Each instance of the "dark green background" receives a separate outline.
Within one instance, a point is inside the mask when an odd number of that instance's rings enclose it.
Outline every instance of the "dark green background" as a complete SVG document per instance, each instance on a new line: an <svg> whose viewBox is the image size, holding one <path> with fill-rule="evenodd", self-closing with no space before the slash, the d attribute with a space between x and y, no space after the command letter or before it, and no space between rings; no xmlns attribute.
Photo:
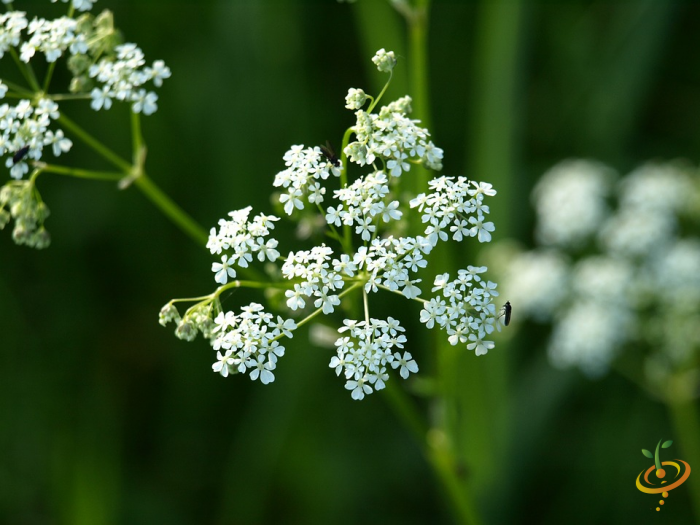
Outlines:
<svg viewBox="0 0 700 525"><path fill-rule="evenodd" d="M295 337L268 387L239 376L225 380L211 372L212 352L205 342L184 343L156 323L160 307L171 298L200 295L214 290L210 255L175 228L133 188L119 192L114 185L45 174L37 185L53 214L46 223L54 242L43 252L15 246L5 230L0 241L0 523L29 524L450 523L452 518L419 448L378 393L356 403L328 367L331 352L309 346L304 332ZM429 42L432 131L435 142L445 149L445 173L494 182L503 196L492 205L498 223L494 241L511 236L530 243L533 218L527 194L543 170L565 157L593 157L624 172L647 159L700 158L700 9L696 2L505 2L502 21L519 8L516 27L492 28L481 3L433 1ZM207 230L229 211L249 205L269 213L271 182L289 145L339 142L354 116L342 106L349 86L377 93L377 78L368 59L379 46L393 49L401 56L390 97L409 92L403 20L383 2L363 0L351 6L330 1L144 1L100 0L94 10L110 8L127 40L140 44L149 60L164 59L174 74L159 91L159 111L143 122L149 175ZM648 464L639 451L673 435L664 407L616 374L595 382L550 368L544 353L546 332L527 325L507 350L509 397L501 399L512 416L506 465L476 496L485 523L691 523L690 491L675 490L660 514L653 511L655 499L634 489L634 477ZM128 159L130 118L124 105L96 114L84 104L63 102L61 110ZM109 168L77 141L61 163L95 169ZM512 64L498 59L499 31L514 37ZM63 12L47 2L16 2L16 8L47 14ZM410 348L419 361L430 362L430 348ZM232 307L256 296L241 294L227 300ZM58 72L52 87L67 86L68 77ZM490 102L504 91L508 105ZM467 368L477 358L468 354L460 363ZM13 65L4 58L0 76ZM479 366L489 369L490 353Z"/></svg>

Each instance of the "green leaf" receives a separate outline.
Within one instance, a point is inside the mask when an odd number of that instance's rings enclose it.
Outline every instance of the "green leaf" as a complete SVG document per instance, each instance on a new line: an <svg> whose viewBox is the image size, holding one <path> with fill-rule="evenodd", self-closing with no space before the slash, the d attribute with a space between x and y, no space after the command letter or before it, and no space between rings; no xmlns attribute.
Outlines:
<svg viewBox="0 0 700 525"><path fill-rule="evenodd" d="M668 448L672 445L673 441L672 440L668 440L662 444L662 448Z"/></svg>
<svg viewBox="0 0 700 525"><path fill-rule="evenodd" d="M653 454L648 450L644 449L642 449L642 453L645 454L643 455L649 458L653 458Z"/></svg>

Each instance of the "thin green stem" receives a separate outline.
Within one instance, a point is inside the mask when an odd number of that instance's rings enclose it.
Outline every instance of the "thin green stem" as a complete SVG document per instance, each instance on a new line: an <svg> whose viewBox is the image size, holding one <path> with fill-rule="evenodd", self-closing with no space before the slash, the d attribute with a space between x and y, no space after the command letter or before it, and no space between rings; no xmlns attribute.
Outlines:
<svg viewBox="0 0 700 525"><path fill-rule="evenodd" d="M415 438L420 447L423 454L437 477L444 487L456 518L462 524L476 525L480 523L473 501L466 485L459 477L454 467L454 461L448 447L449 440L438 430L431 430L418 409L408 396L400 387L390 382L387 385L385 398L390 405L393 411Z"/></svg>
<svg viewBox="0 0 700 525"><path fill-rule="evenodd" d="M429 105L428 58L428 17L430 0L417 0L413 10L413 16L408 19L409 39L409 74L414 118L418 119L426 129L432 130L431 114ZM421 165L411 170L410 178L414 195L427 191L431 172ZM419 224L414 228L420 228Z"/></svg>
<svg viewBox="0 0 700 525"><path fill-rule="evenodd" d="M207 244L208 234L204 229L186 213L169 197L154 183L150 180L145 172L141 176L137 177L134 182L135 186L162 212L184 232L190 236L195 242L203 246Z"/></svg>
<svg viewBox="0 0 700 525"><path fill-rule="evenodd" d="M123 171L126 176L137 175L133 181L135 185L153 204L197 243L204 246L208 238L207 232L187 214L154 183L148 177L144 170L136 175L133 170L132 165L104 145L62 113L58 120L64 126L95 151L108 161ZM144 150L140 133L140 124L138 119L132 119L133 144L137 151L135 160L142 164L143 160Z"/></svg>
<svg viewBox="0 0 700 525"><path fill-rule="evenodd" d="M34 93L19 85L8 80L2 79L3 84L4 84L17 93L17 95L22 96L28 99L33 99ZM9 93L5 95L8 96L13 94Z"/></svg>
<svg viewBox="0 0 700 525"><path fill-rule="evenodd" d="M343 188L347 187L348 183L348 164L347 157L345 150L350 141L350 137L354 132L354 128L350 127L345 131L341 146L341 157L340 159L343 167L340 176L340 187ZM352 231L350 225L343 224L343 243L342 241L343 248L347 254L352 254L354 250L352 244Z"/></svg>
<svg viewBox="0 0 700 525"><path fill-rule="evenodd" d="M62 112L58 119L62 125L106 160L118 168L124 171L125 174L129 174L132 168L131 164L112 151L67 117Z"/></svg>
<svg viewBox="0 0 700 525"><path fill-rule="evenodd" d="M141 167L143 167L142 162L144 161L139 157L142 155L143 141L141 126L140 114L130 110L131 121L132 141L132 150L134 165L138 166L141 160Z"/></svg>
<svg viewBox="0 0 700 525"><path fill-rule="evenodd" d="M49 63L48 67L47 72L43 86L43 92L46 93L48 92L50 84L56 64L56 61Z"/></svg>
<svg viewBox="0 0 700 525"><path fill-rule="evenodd" d="M296 324L297 329L309 322L314 318L318 316L323 310L323 308L318 308L313 312L305 318ZM338 297L341 298L350 293L356 289L364 283L355 283L349 288L342 292ZM286 335L282 333L272 339L271 342L276 341L280 339Z"/></svg>
<svg viewBox="0 0 700 525"><path fill-rule="evenodd" d="M368 299L366 290L363 287L363 302L364 308L365 322L368 327L370 323Z"/></svg>
<svg viewBox="0 0 700 525"><path fill-rule="evenodd" d="M404 294L398 290L393 290L389 288L384 285L378 284L377 287L379 288L406 298ZM429 301L418 297L414 297L416 298L412 298L412 300L425 304L429 303Z"/></svg>
<svg viewBox="0 0 700 525"><path fill-rule="evenodd" d="M35 92L39 92L41 89L37 79L30 65L22 62L18 56L15 48L10 48L9 52L26 81Z"/></svg>
<svg viewBox="0 0 700 525"><path fill-rule="evenodd" d="M54 101L75 100L88 100L91 98L89 94L53 94L51 95L46 95L46 99L47 98Z"/></svg>
<svg viewBox="0 0 700 525"><path fill-rule="evenodd" d="M35 162L34 165L42 172L53 173L86 179L108 181L118 181L124 177L124 174L120 172L113 172L97 171L73 168L57 165L51 165L40 162Z"/></svg>
<svg viewBox="0 0 700 525"><path fill-rule="evenodd" d="M385 84L383 88L379 94L373 102L372 102L367 111L367 113L371 113L374 108L379 102L386 91L391 82L393 75L393 70L389 72L389 78Z"/></svg>

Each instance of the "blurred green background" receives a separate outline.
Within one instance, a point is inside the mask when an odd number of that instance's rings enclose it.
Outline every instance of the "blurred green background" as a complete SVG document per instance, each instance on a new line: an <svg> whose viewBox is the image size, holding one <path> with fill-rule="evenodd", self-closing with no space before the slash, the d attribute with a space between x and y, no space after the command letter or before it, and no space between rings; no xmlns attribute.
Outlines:
<svg viewBox="0 0 700 525"><path fill-rule="evenodd" d="M265 387L240 376L225 380L211 372L212 352L205 342L184 343L156 323L159 308L172 297L197 296L214 290L210 255L174 227L134 188L119 192L114 185L45 174L37 184L52 213L46 225L54 241L42 253L14 245L7 230L0 237L0 524L46 524L451 523L454 518L420 449L379 393L356 403L328 367L331 351L310 346L304 332L295 337L277 370L275 383ZM543 171L566 156L595 158L624 171L650 158L700 160L700 4L668 1L455 2L433 0L429 26L430 129L437 145L445 149L444 173L492 182L502 195L492 203L496 241L511 237L530 244L534 219L527 194ZM363 0L351 5L327 1L186 1L99 0L94 10L111 9L126 38L142 47L149 61L163 58L174 74L159 91L159 112L143 119L149 175L207 230L229 211L250 205L269 213L271 183L290 144L340 143L343 131L355 121L343 102L349 86L377 94L380 80L369 59L378 48L394 49L400 58L389 98L411 93L405 23L386 2ZM634 478L648 464L639 451L674 435L665 407L614 373L593 383L574 371L560 372L547 364L543 329L527 325L515 339L478 359L463 349L455 377L467 389L476 369L488 376L494 367L507 370L504 388L474 390L473 406L493 405L508 416L507 431L483 426L468 410L458 415L481 441L506 443L489 480L472 488L484 523L693 523L690 490L674 490L661 514L653 511L656 502L634 488ZM128 159L130 118L124 105L96 114L83 103L62 103L62 111ZM76 140L62 164L105 170L105 164ZM461 476L478 476L481 448L465 437ZM15 7L46 16L63 12L63 6L18 0ZM409 348L420 363L430 363L431 348ZM227 300L230 307L256 296L241 293ZM57 70L53 90L70 80ZM0 78L12 64L6 57L0 65ZM462 251L466 266L476 254Z"/></svg>

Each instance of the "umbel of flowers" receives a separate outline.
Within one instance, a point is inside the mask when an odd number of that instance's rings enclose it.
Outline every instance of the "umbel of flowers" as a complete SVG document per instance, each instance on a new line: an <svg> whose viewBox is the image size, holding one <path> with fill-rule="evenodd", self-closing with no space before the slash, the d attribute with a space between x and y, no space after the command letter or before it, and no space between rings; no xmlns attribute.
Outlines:
<svg viewBox="0 0 700 525"><path fill-rule="evenodd" d="M0 189L0 230L14 218L13 240L17 243L41 249L49 245L49 236L43 225L49 212L36 187L36 178L45 168L47 150L57 157L71 150L72 142L56 124L63 120L58 102L64 100L89 100L93 110L110 109L114 100L131 103L132 112L150 115L157 110L157 95L148 89L149 84L158 87L172 74L160 59L149 66L140 48L132 43L125 43L114 26L112 13L106 10L94 17L90 12L95 0L70 0L68 14L55 19L29 18L24 11L10 10L0 16L0 59L14 57L27 81L28 87L0 80L0 157L5 157L5 164L13 180ZM72 78L68 91L53 93L49 90L54 68L60 58L66 58ZM40 67L46 69L45 79L39 83L37 72ZM31 164L35 168L27 180ZM4 4L11 4L10 0L2 0Z"/></svg>
<svg viewBox="0 0 700 525"><path fill-rule="evenodd" d="M530 251L507 251L504 278L511 299L518 304L519 318L530 316L537 321L551 323L552 331L548 344L549 359L558 367L579 367L587 376L603 376L618 357L624 359L624 349L637 356L644 355L644 369L640 371L650 387L661 387L672 374L680 373L688 378L697 377L697 359L700 341L700 239L697 234L700 220L700 191L696 168L682 162L648 162L620 179L610 167L587 160L567 160L551 168L538 183L532 195L537 214L536 233L538 248ZM698 385L695 378L687 385Z"/></svg>
<svg viewBox="0 0 700 525"><path fill-rule="evenodd" d="M442 150L434 145L427 130L409 118L411 99L406 96L374 111L379 101L358 89L349 89L345 106L355 112L356 123L345 133L341 159L328 149L295 145L282 156L286 167L273 178L281 211L295 221L315 213L335 247L323 244L282 255L280 243L273 235L278 217L262 214L253 215L250 207L231 212L211 230L207 246L217 259L211 266L219 289L202 299L173 299L161 310L160 323L177 322L177 336L192 341L198 332L210 340L217 357L212 369L225 377L236 372L266 384L272 382L280 358L284 355L284 338L291 338L296 330L319 315L330 315L342 307L343 298L354 292L362 296L364 318L343 320L329 365L343 379L354 400L384 388L392 369L405 379L419 367L406 347L405 329L395 318L379 319L370 316L370 296L385 291L424 304L419 318L427 327L444 329L452 345L463 345L481 356L494 346L486 337L500 327L494 299L498 294L494 283L483 278L486 268L469 266L453 276L441 275L435 279L432 298L424 299L419 272L429 265L428 257L439 242L460 241L473 237L487 243L495 226L484 218L490 212L485 199L496 194L491 185L442 175L429 182L429 191L403 203L398 196L398 181L416 163L433 170L441 169ZM279 314L268 313L260 303L251 303L237 312L224 310L218 297L226 290L241 287L259 288L284 294ZM407 213L416 214L423 226L421 236L398 235ZM394 54L381 49L373 59L379 70L391 74L396 62ZM266 283L254 277L260 274L252 265L264 265L275 279ZM176 301L197 301L182 317L175 307ZM360 168L355 179L350 181L348 167L351 163ZM276 263L276 270L270 272L269 265Z"/></svg>

